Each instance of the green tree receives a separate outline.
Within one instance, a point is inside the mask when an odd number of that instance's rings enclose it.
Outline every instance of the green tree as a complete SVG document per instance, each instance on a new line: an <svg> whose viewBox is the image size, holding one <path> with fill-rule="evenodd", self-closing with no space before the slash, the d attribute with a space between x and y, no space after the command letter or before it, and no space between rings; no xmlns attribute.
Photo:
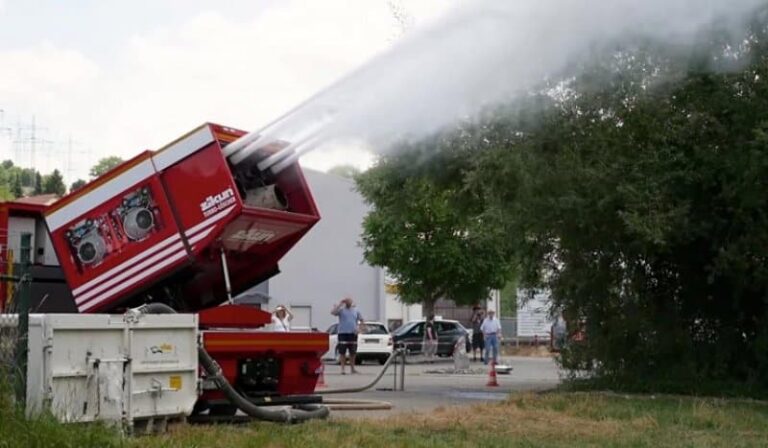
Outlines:
<svg viewBox="0 0 768 448"><path fill-rule="evenodd" d="M33 169L29 168L21 168L20 173L21 178L22 186L27 187L35 187L36 177L37 171Z"/></svg>
<svg viewBox="0 0 768 448"><path fill-rule="evenodd" d="M23 192L20 173L13 176L13 183L12 187L11 192L14 196L14 197L19 198L23 196Z"/></svg>
<svg viewBox="0 0 768 448"><path fill-rule="evenodd" d="M46 176L43 185L43 193L48 194L55 194L59 196L63 196L66 192L66 187L61 174L56 168L51 174Z"/></svg>
<svg viewBox="0 0 768 448"><path fill-rule="evenodd" d="M15 199L13 194L9 189L7 185L0 185L0 201L6 201Z"/></svg>
<svg viewBox="0 0 768 448"><path fill-rule="evenodd" d="M443 140L438 138L398 155L383 158L372 168L357 177L358 189L373 208L364 221L362 239L366 260L373 265L385 267L397 282L400 299L406 303L422 303L426 315L434 313L434 303L441 298L451 299L460 304L473 304L488 297L491 289L503 286L510 271L510 265L504 228L495 214L483 209L482 204L467 201L462 193L449 188L444 185L446 171L459 170L459 166L433 172L430 164L419 163L425 152L442 151L447 165L452 158L452 145L459 139L458 134L446 146L441 147Z"/></svg>
<svg viewBox="0 0 768 448"><path fill-rule="evenodd" d="M345 164L341 164L343 165L338 165L328 170L328 173L341 177L350 179L354 179L361 171L353 165Z"/></svg>
<svg viewBox="0 0 768 448"><path fill-rule="evenodd" d="M562 309L573 330L580 329L587 337L564 352L561 361L574 372L590 371L591 377L611 387L682 392L723 393L728 386L760 394L768 393L768 263L763 248L768 240L768 88L768 41L763 22L751 34L738 40L748 42L726 67L719 66L732 47L716 37L692 51L643 44L607 55L575 77L554 81L514 108L502 109L482 124L473 140L477 149L464 174L464 188L479 191L489 205L502 213L517 257L523 286L550 288L556 309Z"/></svg>
<svg viewBox="0 0 768 448"><path fill-rule="evenodd" d="M86 181L81 179L77 179L76 181L71 184L69 192L73 192L83 187L87 183Z"/></svg>
<svg viewBox="0 0 768 448"><path fill-rule="evenodd" d="M35 170L33 180L34 178L34 188L33 193L34 195L38 195L43 194L44 191L43 186L43 180L41 174Z"/></svg>
<svg viewBox="0 0 768 448"><path fill-rule="evenodd" d="M89 173L92 178L96 178L100 176L116 166L123 162L122 158L115 156L110 156L108 157L102 158L91 168Z"/></svg>

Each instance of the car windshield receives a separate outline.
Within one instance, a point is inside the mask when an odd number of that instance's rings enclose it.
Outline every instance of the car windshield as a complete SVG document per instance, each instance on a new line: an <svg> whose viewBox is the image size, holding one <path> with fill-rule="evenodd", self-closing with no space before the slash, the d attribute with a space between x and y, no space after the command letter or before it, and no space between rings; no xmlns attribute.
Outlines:
<svg viewBox="0 0 768 448"><path fill-rule="evenodd" d="M368 323L364 323L363 334L378 335L384 335L388 334L386 327L382 324Z"/></svg>
<svg viewBox="0 0 768 448"><path fill-rule="evenodd" d="M396 330L395 330L393 334L398 336L402 335L406 333L412 328L419 323L417 322L410 322L400 327Z"/></svg>

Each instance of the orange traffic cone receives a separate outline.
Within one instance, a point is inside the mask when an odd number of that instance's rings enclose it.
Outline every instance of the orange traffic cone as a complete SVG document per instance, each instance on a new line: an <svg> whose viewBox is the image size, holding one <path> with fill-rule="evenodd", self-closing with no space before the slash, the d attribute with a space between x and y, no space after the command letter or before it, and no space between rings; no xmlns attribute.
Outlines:
<svg viewBox="0 0 768 448"><path fill-rule="evenodd" d="M327 386L324 379L324 365L320 365L322 366L319 369L319 373L318 378L316 384L316 389L321 389L326 387Z"/></svg>
<svg viewBox="0 0 768 448"><path fill-rule="evenodd" d="M488 387L498 387L499 385L497 381L497 376L495 366L495 361L492 360L490 366L488 383L485 385Z"/></svg>

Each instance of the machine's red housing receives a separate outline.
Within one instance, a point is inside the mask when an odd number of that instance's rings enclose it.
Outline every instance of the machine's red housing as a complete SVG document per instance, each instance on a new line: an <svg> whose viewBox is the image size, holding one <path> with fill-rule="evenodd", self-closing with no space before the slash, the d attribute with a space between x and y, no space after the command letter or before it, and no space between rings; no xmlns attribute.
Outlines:
<svg viewBox="0 0 768 448"><path fill-rule="evenodd" d="M245 329L253 329L265 326L271 323L271 314L262 310L248 306L238 305L226 305L208 309L199 313L199 324L203 330L203 345L208 353L215 359L222 369L224 375L231 384L237 384L239 368L243 359L254 358L277 358L281 362L277 387L273 394L280 395L308 395L314 392L319 372L322 367L321 356L328 350L329 342L327 333L309 332L277 332L243 331ZM203 399L209 401L223 400L223 393L215 391L205 391Z"/></svg>
<svg viewBox="0 0 768 448"><path fill-rule="evenodd" d="M233 294L240 292L276 273L278 260L320 219L315 204L302 173L296 164L281 172L275 182L287 198L288 210L277 210L254 207L245 203L222 151L223 146L245 133L218 125L205 124L158 151L147 151L122 164L80 190L60 200L46 211L46 220L57 255L80 312L115 310L117 305L160 281L177 274L183 278L181 295L188 310L193 311L219 304L227 297L220 253L222 248L226 254ZM137 224L136 209L143 214L143 227Z"/></svg>
<svg viewBox="0 0 768 448"><path fill-rule="evenodd" d="M65 294L53 301L70 305L65 309L85 313L101 312L116 313L126 307L157 300L156 291L178 288L171 300L185 312L198 312L203 344L233 384L249 381L250 393L263 397L313 394L321 363L320 356L328 350L327 333L277 333L260 329L271 322L271 315L255 306L223 304L227 299L224 257L233 296L278 273L277 262L319 219L317 208L297 162L256 187L234 174L221 149L246 133L215 124L205 124L157 151L146 151L125 162L85 186L52 204L34 207L16 202L0 206L0 243L7 247L8 235L19 230L10 229L8 216L43 216L65 280ZM284 208L263 208L264 202L249 198L254 189L267 187L280 189L285 199ZM206 390L200 403L224 400L219 390ZM0 307L6 297L0 293Z"/></svg>

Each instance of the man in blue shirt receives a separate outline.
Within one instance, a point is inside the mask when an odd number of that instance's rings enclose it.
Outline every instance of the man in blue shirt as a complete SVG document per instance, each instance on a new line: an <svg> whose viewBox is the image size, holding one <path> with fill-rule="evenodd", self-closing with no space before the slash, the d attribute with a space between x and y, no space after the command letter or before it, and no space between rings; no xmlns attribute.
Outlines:
<svg viewBox="0 0 768 448"><path fill-rule="evenodd" d="M337 347L340 357L341 369L341 373L345 375L345 363L347 358L346 354L349 353L351 373L358 373L355 367L355 358L357 346L357 341L358 325L363 322L363 317L355 307L350 297L346 297L332 309L331 314L338 317L338 323L337 330L338 338Z"/></svg>

